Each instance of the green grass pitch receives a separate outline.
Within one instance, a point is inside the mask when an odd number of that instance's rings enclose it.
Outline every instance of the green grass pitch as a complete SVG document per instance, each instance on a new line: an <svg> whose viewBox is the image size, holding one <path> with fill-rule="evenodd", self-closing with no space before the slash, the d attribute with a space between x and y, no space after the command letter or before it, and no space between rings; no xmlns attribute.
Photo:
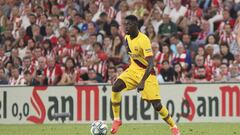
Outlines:
<svg viewBox="0 0 240 135"><path fill-rule="evenodd" d="M52 125L0 125L0 135L90 135L90 125L84 124L56 124ZM180 124L178 125L181 131L181 135L240 135L240 123L195 123L189 124ZM169 128L164 124L123 124L123 125L120 129L119 133L116 135L171 135L170 132ZM110 129L110 125L108 125L109 127Z"/></svg>

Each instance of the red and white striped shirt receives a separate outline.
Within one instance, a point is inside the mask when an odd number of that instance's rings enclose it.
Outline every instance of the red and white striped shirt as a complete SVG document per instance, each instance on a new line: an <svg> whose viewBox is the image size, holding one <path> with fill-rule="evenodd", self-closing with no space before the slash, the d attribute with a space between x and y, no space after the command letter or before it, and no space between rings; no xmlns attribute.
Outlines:
<svg viewBox="0 0 240 135"><path fill-rule="evenodd" d="M230 19L226 21L221 21L221 23L219 25L218 29L220 34L223 33L225 25L228 24L232 27L230 28L233 28L235 24L235 20L234 19Z"/></svg>
<svg viewBox="0 0 240 135"><path fill-rule="evenodd" d="M171 63L174 57L174 55L172 54L165 54L161 52L158 52L155 57L155 61L159 64L161 64L164 60L168 60L169 62L170 63Z"/></svg>
<svg viewBox="0 0 240 135"><path fill-rule="evenodd" d="M22 73L20 74L24 75L24 72L28 71L33 75L35 70L35 66L32 64L27 68L23 68Z"/></svg>
<svg viewBox="0 0 240 135"><path fill-rule="evenodd" d="M9 80L9 84L12 86L21 85L25 85L26 81L22 75L19 75L17 79L16 79L13 77L12 76Z"/></svg>
<svg viewBox="0 0 240 135"><path fill-rule="evenodd" d="M48 85L53 85L54 81L56 78L57 77L62 76L63 73L61 67L60 66L56 64L54 68L53 69L47 68L44 70L44 74L48 80Z"/></svg>
<svg viewBox="0 0 240 135"><path fill-rule="evenodd" d="M235 39L236 41L236 36L233 31L230 35L225 34L227 33L226 32L222 32L220 35L220 42L227 42L229 46Z"/></svg>
<svg viewBox="0 0 240 135"><path fill-rule="evenodd" d="M175 62L173 63L180 63L183 68L185 68L186 64L186 60L187 56L186 52L185 52L181 54L178 54L175 56L173 61Z"/></svg>
<svg viewBox="0 0 240 135"><path fill-rule="evenodd" d="M2 55L4 56L0 56L0 57L2 60L5 65L8 61L9 59L9 57L4 55Z"/></svg>
<svg viewBox="0 0 240 135"><path fill-rule="evenodd" d="M80 45L76 45L72 46L71 45L67 45L64 47L59 48L57 52L58 54L58 55L62 56L60 55L66 54L63 59L62 62L64 63L67 57L75 58L76 57L76 53L82 53L82 49Z"/></svg>
<svg viewBox="0 0 240 135"><path fill-rule="evenodd" d="M199 17L199 19L202 15L202 10L199 8L198 8L195 10L193 10L189 8L186 13L185 16L189 18L191 22L192 21L193 21L194 16L195 17Z"/></svg>
<svg viewBox="0 0 240 135"><path fill-rule="evenodd" d="M97 64L95 64L88 67L88 69L94 69L96 72L97 73L101 74L104 79L106 78L107 70L107 61L101 61Z"/></svg>
<svg viewBox="0 0 240 135"><path fill-rule="evenodd" d="M207 55L207 58L206 56L204 65L208 67L212 67L213 65L213 61L210 55Z"/></svg>
<svg viewBox="0 0 240 135"><path fill-rule="evenodd" d="M62 69L64 73L68 75L72 80L74 80L75 83L81 81L82 79L81 78L80 69L77 67L70 71L68 69L68 71L63 67Z"/></svg>

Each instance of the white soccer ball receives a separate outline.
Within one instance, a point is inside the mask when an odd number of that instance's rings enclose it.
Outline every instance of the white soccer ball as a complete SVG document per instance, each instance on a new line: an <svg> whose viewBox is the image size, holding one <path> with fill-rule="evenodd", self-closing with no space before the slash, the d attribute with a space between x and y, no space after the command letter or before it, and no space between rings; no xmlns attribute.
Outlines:
<svg viewBox="0 0 240 135"><path fill-rule="evenodd" d="M107 129L108 129L107 125L104 121L98 120L99 121L94 121L91 125L91 130L90 131L92 135L107 135Z"/></svg>

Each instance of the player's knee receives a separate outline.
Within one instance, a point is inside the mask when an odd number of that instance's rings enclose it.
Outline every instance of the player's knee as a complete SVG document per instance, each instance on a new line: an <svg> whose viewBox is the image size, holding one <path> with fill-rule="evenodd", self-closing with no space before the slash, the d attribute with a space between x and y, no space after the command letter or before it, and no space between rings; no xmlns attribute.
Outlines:
<svg viewBox="0 0 240 135"><path fill-rule="evenodd" d="M124 82L122 80L118 79L113 85L112 90L114 92L121 92L125 87L126 89L126 86Z"/></svg>
<svg viewBox="0 0 240 135"><path fill-rule="evenodd" d="M159 102L154 102L152 103L154 110L158 112L162 109L162 105L161 101L157 101Z"/></svg>

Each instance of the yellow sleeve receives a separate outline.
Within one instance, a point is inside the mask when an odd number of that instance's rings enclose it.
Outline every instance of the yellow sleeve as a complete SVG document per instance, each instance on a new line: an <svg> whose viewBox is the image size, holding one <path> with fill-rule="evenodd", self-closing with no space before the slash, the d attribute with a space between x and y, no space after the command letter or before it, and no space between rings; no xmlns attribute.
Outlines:
<svg viewBox="0 0 240 135"><path fill-rule="evenodd" d="M141 43L141 47L142 49L144 58L151 56L153 56L153 54L150 41L148 37L144 37Z"/></svg>

